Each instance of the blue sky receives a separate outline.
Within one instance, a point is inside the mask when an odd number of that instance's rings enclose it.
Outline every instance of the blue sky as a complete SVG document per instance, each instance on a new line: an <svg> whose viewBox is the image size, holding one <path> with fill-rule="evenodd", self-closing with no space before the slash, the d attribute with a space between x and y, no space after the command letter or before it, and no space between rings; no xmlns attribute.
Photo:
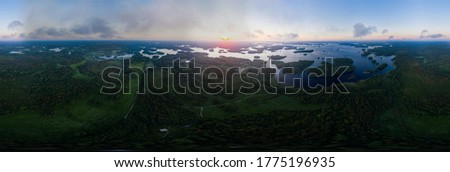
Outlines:
<svg viewBox="0 0 450 172"><path fill-rule="evenodd" d="M275 41L282 40L351 40L420 39L424 40L439 39L449 39L450 35L450 1L446 0L291 0L122 0L75 0L71 1L61 0L0 0L0 39L146 39L169 40L218 40L225 37L235 40Z"/></svg>

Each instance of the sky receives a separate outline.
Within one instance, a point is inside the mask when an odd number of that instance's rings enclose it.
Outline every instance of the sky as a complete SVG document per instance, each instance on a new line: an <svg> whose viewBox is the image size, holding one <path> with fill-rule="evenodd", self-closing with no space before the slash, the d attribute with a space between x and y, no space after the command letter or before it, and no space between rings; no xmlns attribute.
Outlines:
<svg viewBox="0 0 450 172"><path fill-rule="evenodd" d="M224 40L249 41L307 41L350 40L450 40L450 1L446 0L296 0L0 0L0 40L75 40L80 39L95 40L99 39L112 40Z"/></svg>

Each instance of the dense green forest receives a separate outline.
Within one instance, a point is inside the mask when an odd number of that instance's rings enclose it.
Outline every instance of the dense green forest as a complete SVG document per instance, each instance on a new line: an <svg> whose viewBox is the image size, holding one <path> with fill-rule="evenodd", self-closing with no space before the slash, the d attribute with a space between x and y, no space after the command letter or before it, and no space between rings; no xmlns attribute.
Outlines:
<svg viewBox="0 0 450 172"><path fill-rule="evenodd" d="M130 70L124 71L126 75L137 68L156 67L155 75L148 78L134 76L125 82L125 89L132 89L131 94L120 94L108 95L99 93L101 88L105 83L102 79L102 70L110 66L123 67L122 60L115 59L101 60L93 58L89 51L106 51L110 50L107 44L101 46L87 45L83 48L74 48L68 56L68 50L63 50L59 53L46 52L42 53L8 54L5 46L0 51L0 150L66 150L70 151L89 150L97 151L108 150L165 151L400 151L449 150L450 136L450 44L446 42L393 42L388 45L369 41L368 45L384 45L363 51L364 58L369 58L370 54L389 56L395 55L396 70L354 83L344 83L350 94L335 93L310 95L303 92L296 94L269 94L262 92L251 95L222 93L217 95L199 94L137 94L139 80L151 79L158 80L163 72L162 67L170 66L174 59L190 60L194 59L198 66L203 67L213 66L223 69L249 66L260 67L264 65L262 60L251 60L227 57L209 58L205 54L187 52L156 58L148 58L136 53L131 59ZM277 66L289 66L301 71L313 62L307 61L289 63L277 62ZM337 63L351 65L351 59L342 59ZM127 51L139 51L132 46L125 47ZM329 64L323 63L323 69Z"/></svg>

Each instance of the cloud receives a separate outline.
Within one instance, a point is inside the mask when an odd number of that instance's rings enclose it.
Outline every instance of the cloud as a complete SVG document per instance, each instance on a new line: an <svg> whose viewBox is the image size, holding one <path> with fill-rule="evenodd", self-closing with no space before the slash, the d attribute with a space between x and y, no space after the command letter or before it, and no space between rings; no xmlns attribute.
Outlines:
<svg viewBox="0 0 450 172"><path fill-rule="evenodd" d="M337 27L335 26L329 25L331 26L327 26L326 29L326 31L333 32L343 32L346 30Z"/></svg>
<svg viewBox="0 0 450 172"><path fill-rule="evenodd" d="M426 38L426 36L425 36L428 32L428 30L422 30L419 38L424 39L422 38Z"/></svg>
<svg viewBox="0 0 450 172"><path fill-rule="evenodd" d="M12 33L14 34L5 35L1 35L0 38L3 39L15 39L23 37L22 36L22 34L16 33Z"/></svg>
<svg viewBox="0 0 450 172"><path fill-rule="evenodd" d="M257 38L259 37L255 34L251 32L246 32L242 34L244 35L243 36L246 38L251 38L252 39Z"/></svg>
<svg viewBox="0 0 450 172"><path fill-rule="evenodd" d="M11 30L16 31L22 29L24 25L23 26L22 22L18 21L13 21L8 25L8 29Z"/></svg>
<svg viewBox="0 0 450 172"><path fill-rule="evenodd" d="M428 33L428 30L422 30L421 35Z"/></svg>
<svg viewBox="0 0 450 172"><path fill-rule="evenodd" d="M298 33L291 32L289 33L280 34L280 33L269 34L260 29L258 29L253 32L243 32L243 36L250 39L261 39L278 40L282 40L287 41L298 40L300 37Z"/></svg>
<svg viewBox="0 0 450 172"><path fill-rule="evenodd" d="M93 18L80 25L77 25L70 29L73 33L80 35L96 35L100 38L114 38L116 33L108 24L105 20L98 18Z"/></svg>
<svg viewBox="0 0 450 172"><path fill-rule="evenodd" d="M283 35L285 36L283 37L290 39L299 39L299 34L295 33L288 33Z"/></svg>
<svg viewBox="0 0 450 172"><path fill-rule="evenodd" d="M377 31L377 28L374 26L367 26L367 28L364 24L360 23L356 23L353 27L354 28L353 33L353 37L357 38L361 38L362 37L367 36Z"/></svg>
<svg viewBox="0 0 450 172"><path fill-rule="evenodd" d="M256 32L255 33L262 35L265 35L265 32L259 29L258 29L254 31Z"/></svg>
<svg viewBox="0 0 450 172"><path fill-rule="evenodd" d="M439 33L437 34L432 34L425 37L427 38L436 39L445 37L445 35Z"/></svg>
<svg viewBox="0 0 450 172"><path fill-rule="evenodd" d="M299 39L299 34L295 33L284 33L286 34L281 34L267 35L267 37L273 40L295 40Z"/></svg>
<svg viewBox="0 0 450 172"><path fill-rule="evenodd" d="M428 36L429 31L427 30L422 30L422 31L419 37L421 39L436 39L443 38L446 36L440 33L434 34L429 34Z"/></svg>
<svg viewBox="0 0 450 172"><path fill-rule="evenodd" d="M120 38L114 35L117 33L111 28L105 20L98 18L93 18L86 21L81 24L76 24L68 29L64 27L46 27L46 26L35 29L25 35L25 38L32 39L89 39L100 38L104 39L109 38Z"/></svg>
<svg viewBox="0 0 450 172"><path fill-rule="evenodd" d="M215 1L182 0L183 2L172 0L165 0L163 1L146 1L136 5L136 1L125 1L121 2L121 9L118 13L114 23L117 28L123 28L123 30L118 30L121 35L130 38L136 37L140 38L144 37L156 39L202 39L204 38L209 39L224 35L239 35L254 29L248 28L246 3L239 0ZM175 13L167 11L177 11Z"/></svg>
<svg viewBox="0 0 450 172"><path fill-rule="evenodd" d="M388 37L388 39L394 39L395 37L391 35L391 36Z"/></svg>
<svg viewBox="0 0 450 172"><path fill-rule="evenodd" d="M102 1L104 0L95 1L75 0L68 3L64 1L30 1L24 4L23 9L24 23L26 23L25 33L35 32L38 28L66 28L76 37L108 38L143 39L207 40L216 39L224 35L229 36L241 35L245 32L252 31L257 28L249 28L248 12L247 8L250 3L239 0L213 1L184 0L181 2L177 0L136 1L132 0L128 1L114 0Z"/></svg>
<svg viewBox="0 0 450 172"><path fill-rule="evenodd" d="M382 32L383 35L388 33L390 32L386 29L385 28Z"/></svg>
<svg viewBox="0 0 450 172"><path fill-rule="evenodd" d="M31 39L42 39L59 38L71 38L72 36L72 35L68 29L64 28L46 27L42 27L37 29L32 32L28 33L25 37Z"/></svg>

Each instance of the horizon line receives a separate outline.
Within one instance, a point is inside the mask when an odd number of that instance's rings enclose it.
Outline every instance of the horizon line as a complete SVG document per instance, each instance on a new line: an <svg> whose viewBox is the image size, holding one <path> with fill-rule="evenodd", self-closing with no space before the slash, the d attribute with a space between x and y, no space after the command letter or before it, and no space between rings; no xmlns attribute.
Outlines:
<svg viewBox="0 0 450 172"><path fill-rule="evenodd" d="M356 40L284 40L286 41L280 40L272 40L268 41L258 40L235 40L237 41L229 40L226 41L222 40L174 40L166 39L162 40L156 39L0 39L0 42L31 42L36 41L41 42L50 41L48 42L55 41L110 41L134 41L139 42L137 41L168 42L233 42L237 43L242 42L240 43L253 42L275 42L273 43L280 42L450 42L450 39L396 39L384 40L378 39Z"/></svg>

